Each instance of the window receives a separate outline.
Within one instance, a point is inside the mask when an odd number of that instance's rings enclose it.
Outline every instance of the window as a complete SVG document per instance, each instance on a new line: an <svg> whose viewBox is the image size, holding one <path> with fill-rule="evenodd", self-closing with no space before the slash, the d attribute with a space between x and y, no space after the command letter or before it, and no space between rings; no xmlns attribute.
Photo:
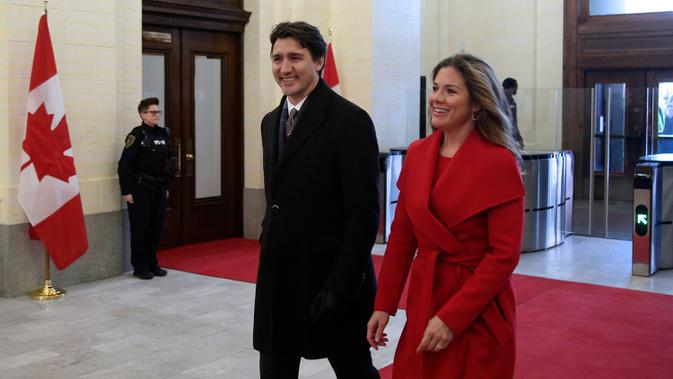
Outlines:
<svg viewBox="0 0 673 379"><path fill-rule="evenodd" d="M657 153L673 153L673 82L661 82L658 86L658 102L657 106L658 110L657 115L658 125L657 136Z"/></svg>
<svg viewBox="0 0 673 379"><path fill-rule="evenodd" d="M589 0L589 15L594 16L642 13L663 12L673 11L673 0Z"/></svg>

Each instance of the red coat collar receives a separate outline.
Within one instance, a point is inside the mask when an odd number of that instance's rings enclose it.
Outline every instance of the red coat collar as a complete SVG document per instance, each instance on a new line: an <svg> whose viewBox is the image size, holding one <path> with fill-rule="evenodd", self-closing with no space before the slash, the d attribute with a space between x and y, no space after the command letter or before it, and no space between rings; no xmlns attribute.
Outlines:
<svg viewBox="0 0 673 379"><path fill-rule="evenodd" d="M516 159L506 148L494 145L484 139L479 131L475 130L468 137L453 157L447 168L437 179L434 190L443 193L447 193L445 197L436 198L435 208L441 213L441 222L430 210L429 205L434 176L443 135L442 131L437 131L427 138L411 144L404 163L404 169L399 182L400 190L404 193L409 215L418 229L444 250L450 252L455 251L459 246L449 229L472 216L487 209L523 196L524 189Z"/></svg>

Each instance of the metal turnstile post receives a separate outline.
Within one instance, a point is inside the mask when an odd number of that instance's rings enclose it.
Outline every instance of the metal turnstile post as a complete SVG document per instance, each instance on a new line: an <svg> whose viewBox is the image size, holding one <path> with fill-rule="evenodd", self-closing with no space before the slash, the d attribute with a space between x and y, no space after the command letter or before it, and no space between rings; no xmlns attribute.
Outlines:
<svg viewBox="0 0 673 379"><path fill-rule="evenodd" d="M632 274L636 276L649 276L653 274L657 271L657 258L659 254L658 233L653 221L658 218L657 212L658 208L657 196L660 194L660 175L659 164L655 163L641 163L636 166L634 180L633 227L632 252Z"/></svg>
<svg viewBox="0 0 673 379"><path fill-rule="evenodd" d="M660 176L661 188L660 195L656 197L659 204L656 222L655 226L657 230L657 240L659 251L657 258L657 269L673 269L673 166L665 165L660 170L661 174Z"/></svg>

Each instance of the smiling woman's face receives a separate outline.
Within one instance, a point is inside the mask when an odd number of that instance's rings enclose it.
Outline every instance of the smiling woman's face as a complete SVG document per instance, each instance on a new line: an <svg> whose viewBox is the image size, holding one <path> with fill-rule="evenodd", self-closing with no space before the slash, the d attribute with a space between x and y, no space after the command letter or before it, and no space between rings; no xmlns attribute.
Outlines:
<svg viewBox="0 0 673 379"><path fill-rule="evenodd" d="M478 106L473 105L469 92L460 73L452 67L446 67L439 70L433 82L433 89L429 98L429 102L431 113L431 123L433 127L441 130L448 131L472 122L472 113L478 109Z"/></svg>

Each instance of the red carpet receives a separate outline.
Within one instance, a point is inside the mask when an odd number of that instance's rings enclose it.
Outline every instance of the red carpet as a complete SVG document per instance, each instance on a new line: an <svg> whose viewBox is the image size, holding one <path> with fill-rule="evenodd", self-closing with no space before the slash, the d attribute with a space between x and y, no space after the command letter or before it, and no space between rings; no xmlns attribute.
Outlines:
<svg viewBox="0 0 673 379"><path fill-rule="evenodd" d="M256 282L259 251L259 244L257 240L233 238L223 240L182 246L159 251L157 255L161 266L172 269L198 274L254 283Z"/></svg>
<svg viewBox="0 0 673 379"><path fill-rule="evenodd" d="M520 275L514 275L514 285L517 296L518 327L517 332L518 353L515 378L673 378L673 296ZM259 248L257 240L229 239L221 241L192 245L161 251L159 257L162 266L199 274L255 283ZM391 366L381 369L382 378L391 378ZM383 257L373 256L378 271Z"/></svg>

